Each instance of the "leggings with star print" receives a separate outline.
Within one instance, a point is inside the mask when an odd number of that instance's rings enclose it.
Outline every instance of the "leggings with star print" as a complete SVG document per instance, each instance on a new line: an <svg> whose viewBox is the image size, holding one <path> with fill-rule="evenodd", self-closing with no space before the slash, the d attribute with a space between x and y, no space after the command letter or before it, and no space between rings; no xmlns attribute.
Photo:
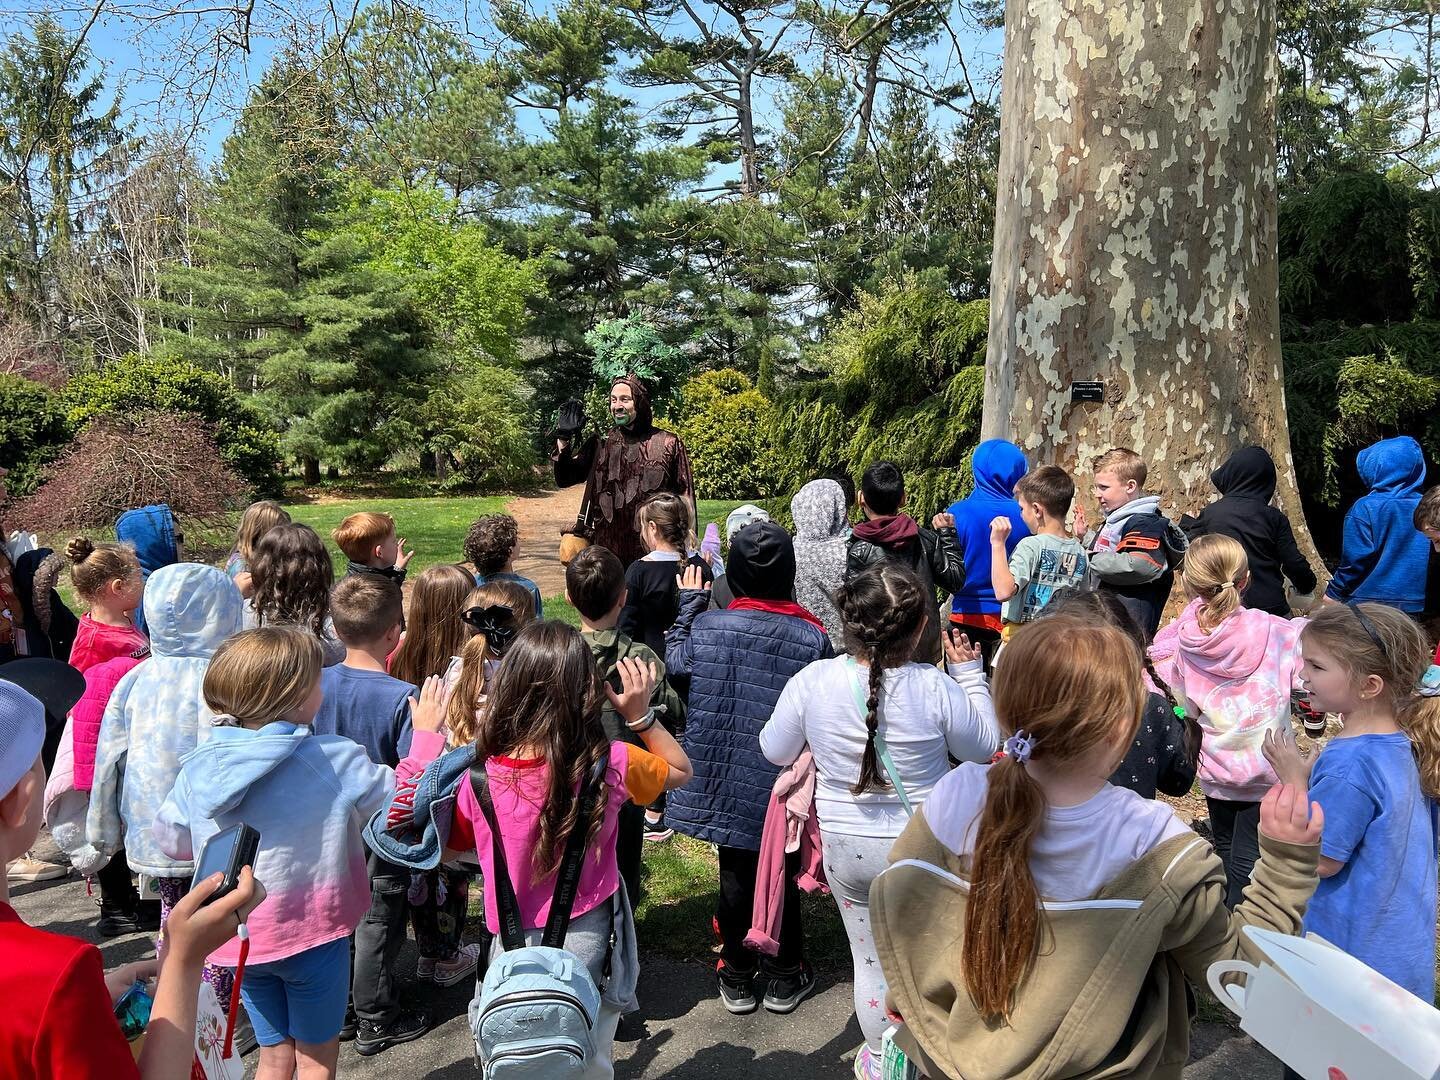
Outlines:
<svg viewBox="0 0 1440 1080"><path fill-rule="evenodd" d="M871 934L868 900L871 882L886 867L888 854L894 842L894 837L858 836L825 830L822 823L821 836L826 880L840 911L849 940L854 968L854 1006L861 1030L872 1053L880 1054L882 1033L890 1025L885 1012L886 985Z"/></svg>

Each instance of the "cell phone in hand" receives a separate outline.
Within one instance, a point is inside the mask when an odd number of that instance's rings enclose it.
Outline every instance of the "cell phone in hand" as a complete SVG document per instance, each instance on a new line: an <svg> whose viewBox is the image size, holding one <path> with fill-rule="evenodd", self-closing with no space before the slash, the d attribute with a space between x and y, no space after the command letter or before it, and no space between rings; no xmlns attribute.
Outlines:
<svg viewBox="0 0 1440 1080"><path fill-rule="evenodd" d="M253 827L240 823L216 833L207 840L197 860L191 888L217 872L224 873L222 884L206 899L207 904L226 895L237 887L239 874L246 865L253 866L258 852L259 834Z"/></svg>

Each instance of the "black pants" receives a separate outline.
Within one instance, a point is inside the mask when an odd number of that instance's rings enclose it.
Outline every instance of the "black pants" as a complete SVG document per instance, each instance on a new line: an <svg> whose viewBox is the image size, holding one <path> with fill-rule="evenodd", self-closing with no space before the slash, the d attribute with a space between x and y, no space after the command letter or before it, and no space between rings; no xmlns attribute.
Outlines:
<svg viewBox="0 0 1440 1080"><path fill-rule="evenodd" d="M1258 836L1260 802L1234 802L1207 797L1211 827L1215 848L1225 868L1227 880L1226 906L1232 909L1239 903L1244 888L1248 885L1253 867L1259 856Z"/></svg>
<svg viewBox="0 0 1440 1080"><path fill-rule="evenodd" d="M352 936L352 995L355 1013L360 1019L383 1025L393 1020L399 1011L398 989L394 971L399 952L406 938L407 916L407 896L410 878L410 870L379 858L373 851L367 857L372 893L371 906Z"/></svg>
<svg viewBox="0 0 1440 1080"><path fill-rule="evenodd" d="M946 628L947 632L957 630L967 635L971 643L980 646L983 669L987 676L991 674L995 655L1002 641L1002 636L1000 631L952 622Z"/></svg>
<svg viewBox="0 0 1440 1080"><path fill-rule="evenodd" d="M722 940L721 956L726 968L739 972L753 972L757 964L757 954L743 945L751 926L759 856L758 851L721 846L718 850L719 868L719 893L716 918ZM759 968L768 973L793 972L804 960L804 944L801 891L793 882L799 867L799 854L793 853L786 857L785 899L779 936L779 953L774 957L758 956Z"/></svg>
<svg viewBox="0 0 1440 1080"><path fill-rule="evenodd" d="M621 807L618 814L616 844L616 854L618 871L625 885L632 909L638 908L640 900L643 847L644 843L645 809L627 800Z"/></svg>
<svg viewBox="0 0 1440 1080"><path fill-rule="evenodd" d="M138 906L139 896L131 875L124 849L123 848L94 876L99 885L102 905L106 907L116 907L131 912Z"/></svg>

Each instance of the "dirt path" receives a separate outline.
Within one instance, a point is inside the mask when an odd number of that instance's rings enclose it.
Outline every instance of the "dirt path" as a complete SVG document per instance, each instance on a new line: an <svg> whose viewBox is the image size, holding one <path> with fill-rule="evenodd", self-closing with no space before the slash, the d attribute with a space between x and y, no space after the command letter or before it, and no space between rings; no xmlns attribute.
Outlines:
<svg viewBox="0 0 1440 1080"><path fill-rule="evenodd" d="M516 518L519 534L519 552L515 561L515 571L535 582L546 599L564 593L564 568L559 561L560 531L574 525L585 485L576 485L569 488L516 496L506 505L506 511Z"/></svg>

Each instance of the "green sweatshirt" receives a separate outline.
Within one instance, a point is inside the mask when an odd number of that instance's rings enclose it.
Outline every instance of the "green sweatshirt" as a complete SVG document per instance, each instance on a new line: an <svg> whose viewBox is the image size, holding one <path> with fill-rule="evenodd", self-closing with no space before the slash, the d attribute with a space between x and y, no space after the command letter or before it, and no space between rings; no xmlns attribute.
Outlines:
<svg viewBox="0 0 1440 1080"><path fill-rule="evenodd" d="M951 853L932 834L922 812L915 815L892 849L889 866L872 884L869 912L892 1008L906 1019L899 1043L928 1076L974 1080L1132 1077L1178 1079L1189 1055L1189 1011L1185 978L1203 987L1210 964L1239 957L1259 961L1239 933L1246 924L1297 934L1316 881L1319 845L1300 846L1260 836L1260 856L1242 900L1233 913L1224 908L1225 873L1211 845L1201 837L1179 836L1162 843L1117 875L1090 900L1047 904L1038 959L1020 987L1009 1025L989 1027L974 1008L964 983L962 957L969 860Z"/></svg>
<svg viewBox="0 0 1440 1080"><path fill-rule="evenodd" d="M683 727L685 706L665 675L665 664L648 646L635 641L616 628L581 633L590 646L602 683L615 673L620 660L630 658L659 666L660 680L652 693L651 704L658 712L667 729L673 732ZM613 741L622 741L642 747L644 742L626 727L607 699L603 705L602 720L607 736Z"/></svg>

